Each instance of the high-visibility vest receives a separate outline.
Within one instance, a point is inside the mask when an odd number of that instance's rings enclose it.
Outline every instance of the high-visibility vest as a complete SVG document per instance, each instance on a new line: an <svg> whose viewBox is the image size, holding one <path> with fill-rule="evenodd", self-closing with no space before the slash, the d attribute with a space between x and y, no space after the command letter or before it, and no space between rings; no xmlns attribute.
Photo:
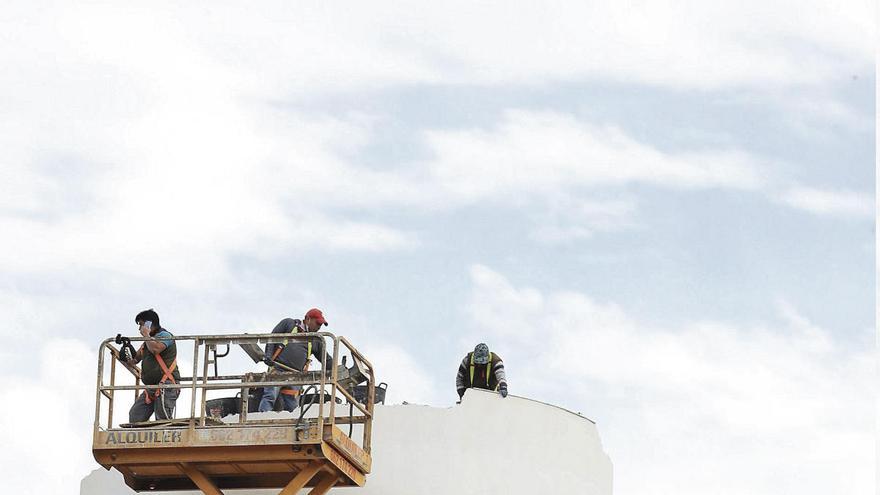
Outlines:
<svg viewBox="0 0 880 495"><path fill-rule="evenodd" d="M288 342L288 338L285 338L282 343L278 345L273 353L272 360L274 361L281 353ZM307 371L310 363L310 359L312 352L312 342L308 340L307 345L307 351L306 362L303 371ZM295 327L296 331L292 333L298 333L298 328Z"/></svg>
<svg viewBox="0 0 880 495"><path fill-rule="evenodd" d="M470 374L470 385L473 386L474 374L475 369L474 354L472 351L471 353L469 370ZM492 359L492 355L490 352L489 360L486 364L486 386L489 387L489 375L491 371Z"/></svg>

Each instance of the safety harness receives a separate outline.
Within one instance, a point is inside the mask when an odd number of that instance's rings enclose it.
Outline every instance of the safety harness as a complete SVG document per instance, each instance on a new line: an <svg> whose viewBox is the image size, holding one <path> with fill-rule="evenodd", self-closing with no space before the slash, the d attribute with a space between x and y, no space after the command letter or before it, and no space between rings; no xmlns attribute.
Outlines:
<svg viewBox="0 0 880 495"><path fill-rule="evenodd" d="M275 361L289 341L286 337L282 343L278 345L273 353L271 360ZM302 371L307 371L311 361L310 357L312 353L312 342L308 341L307 344L307 355L306 362Z"/></svg>
<svg viewBox="0 0 880 495"><path fill-rule="evenodd" d="M172 384L176 384L173 374L176 367L176 356L170 367L166 364L160 354L161 353L152 353L163 371L163 375L158 384L163 384L170 380ZM150 393L149 389L145 389L145 403L150 404L161 396L161 389L156 388L155 393ZM145 343L142 347L146 348Z"/></svg>
<svg viewBox="0 0 880 495"><path fill-rule="evenodd" d="M293 389L289 387L281 387L280 392L282 394L296 397L301 393L300 389ZM282 343L277 346L271 358L274 362L281 353L288 342L288 338L285 338ZM307 359L303 369L303 371L307 371L311 361L309 358L312 353L312 342L308 341L307 344ZM297 333L299 331L298 327L294 327L296 329L293 333Z"/></svg>
<svg viewBox="0 0 880 495"><path fill-rule="evenodd" d="M473 385L475 366L474 358L474 354L472 351L470 358L470 364L469 368L470 372L470 381L472 387ZM492 355L490 352L489 360L486 364L486 386L489 387L489 375L491 371L492 359Z"/></svg>

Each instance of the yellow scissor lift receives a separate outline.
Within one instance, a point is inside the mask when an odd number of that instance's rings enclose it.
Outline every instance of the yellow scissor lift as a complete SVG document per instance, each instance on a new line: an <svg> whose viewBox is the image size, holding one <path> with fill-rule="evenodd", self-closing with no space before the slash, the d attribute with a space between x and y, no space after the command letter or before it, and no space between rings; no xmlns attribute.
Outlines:
<svg viewBox="0 0 880 495"><path fill-rule="evenodd" d="M282 495L294 495L305 487L313 487L309 494L320 495L337 486L363 486L371 467L370 446L373 411L376 392L373 365L345 339L326 332L294 334L270 334L208 335L175 337L179 363L188 346L192 345L192 376L182 376L177 384L163 384L159 388L182 390L177 405L179 410L185 391L189 390L189 418L129 424L113 422L115 398L133 391L136 398L143 388L139 381L140 371L137 367L119 360L119 351L109 338L102 343L99 354L93 445L93 456L106 469L114 468L122 473L127 485L137 491L199 490L209 495L223 494L222 489L257 488L279 488ZM218 375L217 359L227 355L231 346L239 344L255 362L262 356L261 346L266 343L287 343L321 338L333 347L322 359L321 369L326 371L327 354L332 355L334 366L327 372L319 371ZM250 387L300 385L305 391L313 390L313 402L296 409L292 415L277 419L264 419L275 414L260 414L248 419ZM208 394L223 390L236 390L240 414L221 418L206 413ZM116 370L120 366L128 370L134 378L132 384L117 384ZM346 368L345 361L350 355L353 365ZM225 346L225 354L217 354L219 346ZM144 338L130 338L135 345Z"/></svg>

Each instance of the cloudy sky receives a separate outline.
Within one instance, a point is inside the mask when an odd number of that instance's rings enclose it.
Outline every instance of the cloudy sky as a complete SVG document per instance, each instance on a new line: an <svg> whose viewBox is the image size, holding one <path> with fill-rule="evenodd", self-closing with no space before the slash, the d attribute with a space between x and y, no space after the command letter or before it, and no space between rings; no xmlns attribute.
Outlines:
<svg viewBox="0 0 880 495"><path fill-rule="evenodd" d="M449 406L455 402L454 375L461 356L482 340L505 359L512 393L555 403L594 418L615 470L615 494L874 494L875 67L876 7L870 0L744 2L385 2L339 6L291 6L290 2L150 4L86 2L4 2L0 16L0 310L5 317L0 354L5 442L0 454L9 493L78 494L79 480L96 466L90 455L96 349L102 338L134 330L133 314L153 306L176 334L270 330L279 319L321 306L335 330L366 350L389 385L389 400Z"/></svg>

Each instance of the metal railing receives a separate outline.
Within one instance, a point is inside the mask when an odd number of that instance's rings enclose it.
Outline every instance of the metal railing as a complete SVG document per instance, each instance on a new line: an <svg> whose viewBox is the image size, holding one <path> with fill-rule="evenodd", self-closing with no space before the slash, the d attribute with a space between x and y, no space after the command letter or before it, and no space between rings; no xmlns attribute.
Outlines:
<svg viewBox="0 0 880 495"><path fill-rule="evenodd" d="M177 383L149 385L149 389L172 389L191 391L189 417L177 421L166 428L204 429L220 426L229 427L259 428L268 424L301 426L306 407L318 406L317 417L306 418L309 425L317 426L318 438L323 438L324 432L337 424L349 424L349 437L355 424L363 424L362 449L369 454L375 395L375 375L373 366L346 338L327 332L310 333L209 335L175 336L169 339L176 343L192 343L192 375L181 376ZM218 374L218 359L226 356L233 345L249 346L314 341L321 339L324 343L320 371L290 371L281 373L253 372L225 375ZM137 366L120 360L120 350L113 346L114 338L102 342L99 348L94 432L114 430L113 418L118 392L134 390L135 398L147 387L140 381L140 370ZM248 406L251 387L299 386L304 390L314 387L317 403L301 404L299 418L248 419ZM233 390L240 394L238 423L221 423L206 414L208 391ZM120 365L134 377L134 385L118 385L116 373ZM346 368L340 361L342 351L352 358L352 368ZM354 390L355 386L365 387L366 397L356 398ZM348 400L347 408L337 407L337 398ZM141 337L130 337L132 344L149 340ZM101 420L104 410L107 415L106 427L102 427ZM226 353L218 354L217 347L227 345ZM183 353L179 344L177 348L178 364ZM332 357L333 366L327 370L327 357ZM109 374L104 370L109 357ZM213 375L209 374L211 364L215 365ZM333 345L329 353L327 342ZM124 425L128 428L142 425ZM109 375L105 384L105 374Z"/></svg>

